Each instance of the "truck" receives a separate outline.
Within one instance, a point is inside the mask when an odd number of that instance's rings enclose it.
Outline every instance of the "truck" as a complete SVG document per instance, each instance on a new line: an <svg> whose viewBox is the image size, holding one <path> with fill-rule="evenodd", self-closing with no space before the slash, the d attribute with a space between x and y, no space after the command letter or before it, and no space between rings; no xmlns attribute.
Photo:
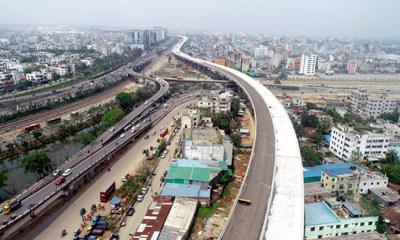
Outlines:
<svg viewBox="0 0 400 240"><path fill-rule="evenodd" d="M165 137L168 133L168 128L162 128L160 132L160 137Z"/></svg>
<svg viewBox="0 0 400 240"><path fill-rule="evenodd" d="M112 181L109 185L108 184L104 190L100 192L100 202L107 202L110 197L115 191L116 187L115 185L115 181Z"/></svg>
<svg viewBox="0 0 400 240"><path fill-rule="evenodd" d="M91 231L91 235L94 235L99 236L103 235L104 231L105 230L99 229L94 229Z"/></svg>
<svg viewBox="0 0 400 240"><path fill-rule="evenodd" d="M10 203L11 204L6 203L3 207L3 214L8 214L14 211L20 207L22 206L21 201L17 200Z"/></svg>

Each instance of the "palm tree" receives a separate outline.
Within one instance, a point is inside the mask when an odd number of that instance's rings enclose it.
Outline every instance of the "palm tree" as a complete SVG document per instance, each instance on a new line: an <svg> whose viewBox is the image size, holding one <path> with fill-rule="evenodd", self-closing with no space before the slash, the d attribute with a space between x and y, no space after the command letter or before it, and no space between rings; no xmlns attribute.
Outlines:
<svg viewBox="0 0 400 240"><path fill-rule="evenodd" d="M384 161L387 163L394 163L399 160L398 158L397 151L394 149L390 149L390 150L386 152Z"/></svg>

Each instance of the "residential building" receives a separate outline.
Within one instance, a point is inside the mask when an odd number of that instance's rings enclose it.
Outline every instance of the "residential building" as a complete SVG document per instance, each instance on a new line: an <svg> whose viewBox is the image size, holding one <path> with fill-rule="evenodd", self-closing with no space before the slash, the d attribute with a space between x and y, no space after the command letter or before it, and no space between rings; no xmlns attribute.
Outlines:
<svg viewBox="0 0 400 240"><path fill-rule="evenodd" d="M323 170L321 177L321 186L322 186L333 194L337 193L342 195L349 193L356 193L358 189L361 177L361 173L355 167L346 168L332 169Z"/></svg>
<svg viewBox="0 0 400 240"><path fill-rule="evenodd" d="M369 172L365 174L362 174L359 185L359 190L357 191L361 194L367 194L370 189L378 188L387 187L388 183L388 177L387 177L375 172Z"/></svg>
<svg viewBox="0 0 400 240"><path fill-rule="evenodd" d="M323 188L319 182L314 182L312 183L308 183L304 184L304 199L305 203L309 203L314 202L321 201L327 198L331 197L331 192L324 188L324 186Z"/></svg>
<svg viewBox="0 0 400 240"><path fill-rule="evenodd" d="M243 57L241 61L241 71L244 72L248 72L250 69L250 58L248 57Z"/></svg>
<svg viewBox="0 0 400 240"><path fill-rule="evenodd" d="M193 223L195 219L197 208L198 203L197 200L179 197L175 199L171 209L166 220L158 238L158 240L187 239L190 234L190 230Z"/></svg>
<svg viewBox="0 0 400 240"><path fill-rule="evenodd" d="M387 187L381 187L377 188L373 188L369 189L369 194L378 201L378 202L386 207L392 206L399 202L400 198L400 194L396 191L391 188Z"/></svg>
<svg viewBox="0 0 400 240"><path fill-rule="evenodd" d="M316 202L314 203L306 203L304 207L305 209L305 221L304 238L305 240L339 236L344 235L354 235L367 232L372 232L376 230L376 224L378 220L378 216L369 216L351 217L353 211L361 212L354 207L347 207L341 204L338 209L334 210L325 202Z"/></svg>
<svg viewBox="0 0 400 240"><path fill-rule="evenodd" d="M310 76L315 75L317 63L318 61L318 56L315 54L303 54L301 58L301 62L299 72L301 74L308 75Z"/></svg>
<svg viewBox="0 0 400 240"><path fill-rule="evenodd" d="M301 97L297 96L293 96L292 99L292 103L290 104L294 107L298 108L302 108L306 107L306 103L305 102Z"/></svg>
<svg viewBox="0 0 400 240"><path fill-rule="evenodd" d="M232 94L229 92L222 92L224 93L220 93L212 94L208 96L203 96L200 101L197 102L197 106L200 108L211 108L211 109L214 113L229 112L231 109L231 104Z"/></svg>
<svg viewBox="0 0 400 240"><path fill-rule="evenodd" d="M368 159L370 161L375 161L379 158L384 156L385 152L386 153L390 143L390 136L384 133L378 133L368 132L360 133L355 131L352 127L343 125L333 126L332 128L330 141L329 146L329 150L333 152L338 158L348 161L360 157Z"/></svg>
<svg viewBox="0 0 400 240"><path fill-rule="evenodd" d="M351 162L340 162L342 163L337 163L323 164L311 167L304 167L303 172L304 183L320 182L321 180L321 176L323 171L333 169L338 169L349 168L354 167L359 171L366 173L369 171L363 167L362 167Z"/></svg>
<svg viewBox="0 0 400 240"><path fill-rule="evenodd" d="M393 113L398 111L398 107L399 101L394 95L383 93L370 93L365 90L358 90L356 91L352 91L350 98L351 106L352 111L361 115L365 119L376 118L385 113Z"/></svg>
<svg viewBox="0 0 400 240"><path fill-rule="evenodd" d="M347 68L347 73L350 74L355 74L357 69L357 63L354 61L350 61L347 63L346 70Z"/></svg>
<svg viewBox="0 0 400 240"><path fill-rule="evenodd" d="M207 185L182 184L169 183L165 183L160 192L160 196L163 197L177 197L190 198L195 199L201 203L199 204L203 206L207 206L210 204L211 190L209 186Z"/></svg>
<svg viewBox="0 0 400 240"><path fill-rule="evenodd" d="M182 129L189 128L196 128L200 125L201 121L200 116L200 111L199 111L196 109L188 109L182 114L181 121L181 125Z"/></svg>

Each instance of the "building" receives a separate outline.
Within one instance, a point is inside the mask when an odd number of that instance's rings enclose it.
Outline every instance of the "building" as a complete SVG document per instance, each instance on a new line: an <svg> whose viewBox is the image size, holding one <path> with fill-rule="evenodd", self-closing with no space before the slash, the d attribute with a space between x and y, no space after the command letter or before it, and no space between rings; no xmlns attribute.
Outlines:
<svg viewBox="0 0 400 240"><path fill-rule="evenodd" d="M310 183L321 182L321 176L323 171L325 170L336 169L349 168L354 167L359 171L366 173L368 172L368 170L362 167L351 162L342 162L340 163L323 164L311 167L304 167L303 169L303 173L304 183Z"/></svg>
<svg viewBox="0 0 400 240"><path fill-rule="evenodd" d="M348 74L355 74L357 69L357 63L354 61L349 61L347 64L346 69Z"/></svg>
<svg viewBox="0 0 400 240"><path fill-rule="evenodd" d="M376 230L376 224L378 220L378 216L362 217L351 217L351 212L354 212L355 207L348 207L341 205L337 209L333 209L325 202L316 202L314 203L309 203L305 204L305 220L304 239L318 239L328 237L334 237L344 235L354 235L367 232L372 232Z"/></svg>
<svg viewBox="0 0 400 240"><path fill-rule="evenodd" d="M163 197L177 197L190 198L195 199L201 203L199 204L203 206L207 206L210 204L211 190L209 186L205 185L181 184L167 183L165 183L160 192L160 196Z"/></svg>
<svg viewBox="0 0 400 240"><path fill-rule="evenodd" d="M226 64L226 60L223 58L214 58L213 62L217 64L225 66Z"/></svg>
<svg viewBox="0 0 400 240"><path fill-rule="evenodd" d="M157 239L170 212L171 208L173 204L171 198L165 198L151 203L141 223L135 233L130 239L133 240L150 240Z"/></svg>
<svg viewBox="0 0 400 240"><path fill-rule="evenodd" d="M333 152L336 156L343 160L350 161L356 158L362 157L367 159L370 161L375 161L384 156L388 149L390 142L390 136L384 133L379 133L367 132L361 133L354 131L352 127L343 125L339 125L332 128L331 135L329 146L329 150Z"/></svg>
<svg viewBox="0 0 400 240"><path fill-rule="evenodd" d="M292 103L290 104L294 107L298 108L302 108L306 107L306 103L305 102L301 97L297 96L293 96L292 99Z"/></svg>
<svg viewBox="0 0 400 240"><path fill-rule="evenodd" d="M385 113L393 113L398 111L398 107L399 101L394 95L383 93L370 93L366 90L358 90L356 91L352 91L350 98L351 110L356 113L360 114L364 119L376 118Z"/></svg>
<svg viewBox="0 0 400 240"><path fill-rule="evenodd" d="M165 179L165 183L184 184L188 184L201 185L212 186L217 183L218 183L220 179L225 173L232 174L231 170L228 169L228 167L224 161L210 161L198 160L178 159L174 159L170 167L167 175Z"/></svg>
<svg viewBox="0 0 400 240"><path fill-rule="evenodd" d="M181 127L182 129L189 128L197 128L201 122L200 113L201 112L196 109L188 109L182 114L181 121Z"/></svg>
<svg viewBox="0 0 400 240"><path fill-rule="evenodd" d="M309 203L314 202L321 201L330 197L331 197L331 193L323 187L321 185L319 182L316 182L312 183L308 183L304 184L304 199L305 203Z"/></svg>
<svg viewBox="0 0 400 240"><path fill-rule="evenodd" d="M171 209L166 220L158 238L160 240L187 239L190 233L190 230L195 218L198 203L195 199L179 198L181 197L175 199Z"/></svg>
<svg viewBox="0 0 400 240"><path fill-rule="evenodd" d="M318 61L318 56L315 54L308 54L310 55L303 54L301 58L301 62L299 72L301 74L311 76L315 75L317 63Z"/></svg>
<svg viewBox="0 0 400 240"><path fill-rule="evenodd" d="M241 61L241 71L244 72L248 72L250 69L250 58L248 57L243 57Z"/></svg>
<svg viewBox="0 0 400 240"><path fill-rule="evenodd" d="M373 172L369 172L362 175L360 181L359 188L358 192L361 194L367 194L369 189L378 188L387 187L388 183L388 177L382 175L378 173Z"/></svg>
<svg viewBox="0 0 400 240"><path fill-rule="evenodd" d="M332 193L330 194L341 194L341 195L349 193L356 193L358 189L361 177L361 173L354 166L349 168L327 169L322 171L321 180L321 185L326 189Z"/></svg>
<svg viewBox="0 0 400 240"><path fill-rule="evenodd" d="M182 157L186 159L193 160L218 161L224 161L228 166L232 166L233 150L233 144L230 140L229 137L224 135L223 131L219 131L215 129L183 129L182 146Z"/></svg>
<svg viewBox="0 0 400 240"><path fill-rule="evenodd" d="M197 106L200 108L211 108L211 110L215 113L222 113L229 112L231 109L231 100L233 96L230 92L222 92L224 93L220 93L212 94L208 96L203 96L200 101L197 102Z"/></svg>
<svg viewBox="0 0 400 240"><path fill-rule="evenodd" d="M387 187L381 187L377 188L373 188L369 189L369 194L374 198L380 203L386 207L392 206L399 202L400 198L400 194L396 191L391 188Z"/></svg>

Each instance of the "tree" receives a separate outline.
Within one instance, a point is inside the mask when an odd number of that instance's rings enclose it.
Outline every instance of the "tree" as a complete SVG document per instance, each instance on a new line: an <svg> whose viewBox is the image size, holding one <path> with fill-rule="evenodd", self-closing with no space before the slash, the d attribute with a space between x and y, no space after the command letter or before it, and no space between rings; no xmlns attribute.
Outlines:
<svg viewBox="0 0 400 240"><path fill-rule="evenodd" d="M156 150L156 156L159 157L166 148L166 146L167 146L165 141L163 140L161 141L160 142Z"/></svg>
<svg viewBox="0 0 400 240"><path fill-rule="evenodd" d="M389 181L396 184L400 184L400 164L398 163L394 163L390 164L385 164L382 168L382 173L386 174L386 175L389 179Z"/></svg>
<svg viewBox="0 0 400 240"><path fill-rule="evenodd" d="M343 120L342 116L334 109L327 108L329 109L325 109L325 113L326 113L332 117L333 118L333 122L336 124L342 122Z"/></svg>
<svg viewBox="0 0 400 240"><path fill-rule="evenodd" d="M325 134L323 133L327 132L328 128L329 128L329 124L327 120L326 119L322 119L322 120L318 122L317 127L317 132L322 133L320 134Z"/></svg>
<svg viewBox="0 0 400 240"><path fill-rule="evenodd" d="M15 86L16 89L20 91L25 90L29 87L33 86L32 85L32 82L27 80L22 80L18 82Z"/></svg>
<svg viewBox="0 0 400 240"><path fill-rule="evenodd" d="M323 159L323 153L318 152L314 152L309 146L304 145L300 147L303 164L305 166L312 166L321 164Z"/></svg>
<svg viewBox="0 0 400 240"><path fill-rule="evenodd" d="M37 174L38 179L42 178L46 173L52 170L52 165L50 160L46 152L42 151L38 151L30 154L22 161L22 164L24 168L25 172L31 172Z"/></svg>
<svg viewBox="0 0 400 240"><path fill-rule="evenodd" d="M7 188L8 174L6 170L2 170L1 172L0 170L0 189L1 189L5 192L11 195L13 195L13 193L5 189L6 186Z"/></svg>
<svg viewBox="0 0 400 240"><path fill-rule="evenodd" d="M384 162L387 163L394 163L398 161L399 160L397 155L397 151L394 149L390 149L392 150L387 151L385 155Z"/></svg>
<svg viewBox="0 0 400 240"><path fill-rule="evenodd" d="M33 130L31 133L32 137L34 138L38 138L42 136L43 130L42 128L40 128Z"/></svg>
<svg viewBox="0 0 400 240"><path fill-rule="evenodd" d="M104 128L108 128L110 127L117 122L124 116L124 111L117 107L115 107L103 115L101 122L102 126L106 127Z"/></svg>
<svg viewBox="0 0 400 240"><path fill-rule="evenodd" d="M229 111L228 113L219 113L213 114L212 119L213 125L218 127L218 128L222 129L227 133L229 134L231 132L231 128L230 126L232 119L232 115Z"/></svg>
<svg viewBox="0 0 400 240"><path fill-rule="evenodd" d="M127 112L131 109L133 105L133 101L132 96L125 92L120 92L122 93L118 93L116 97L116 100L121 108L126 112Z"/></svg>
<svg viewBox="0 0 400 240"><path fill-rule="evenodd" d="M240 147L241 142L241 138L240 133L234 132L230 134L230 137L234 146L239 147Z"/></svg>
<svg viewBox="0 0 400 240"><path fill-rule="evenodd" d="M237 115L239 110L240 110L240 99L238 98L232 98L231 105L231 111L235 116Z"/></svg>
<svg viewBox="0 0 400 240"><path fill-rule="evenodd" d="M302 123L303 127L307 127L316 128L319 123L319 121L317 117L313 115L309 115L305 112L303 112L301 116L301 125Z"/></svg>
<svg viewBox="0 0 400 240"><path fill-rule="evenodd" d="M276 81L275 79L273 83L279 85L281 85L281 81L276 79Z"/></svg>

